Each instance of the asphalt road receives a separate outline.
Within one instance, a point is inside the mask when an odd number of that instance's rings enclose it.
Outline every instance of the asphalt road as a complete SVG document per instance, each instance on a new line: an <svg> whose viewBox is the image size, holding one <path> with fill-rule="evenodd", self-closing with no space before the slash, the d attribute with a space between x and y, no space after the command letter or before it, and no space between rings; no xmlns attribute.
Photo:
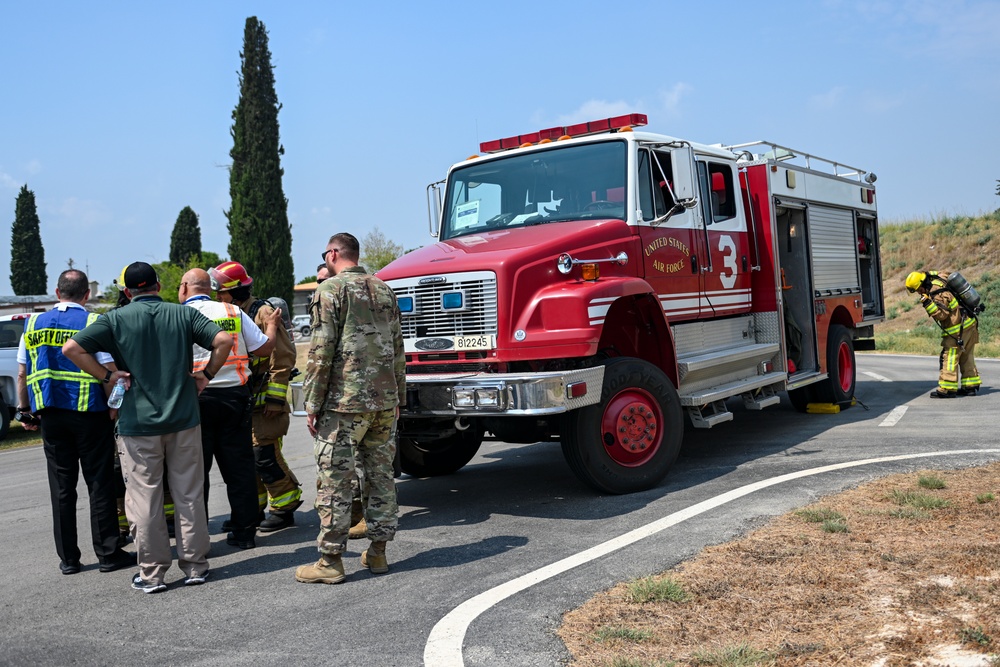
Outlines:
<svg viewBox="0 0 1000 667"><path fill-rule="evenodd" d="M569 657L555 633L563 613L617 582L662 571L709 545L727 541L775 516L866 480L904 470L965 467L1000 460L1000 392L946 401L929 399L937 371L937 358L860 355L857 396L863 404L836 415L797 414L786 401L758 413L735 407L735 420L707 431L688 428L681 457L667 480L657 489L628 496L599 496L581 485L569 471L556 442L522 446L488 441L470 465L449 478L398 480L402 530L389 548L390 574L375 577L360 567L359 556L367 542L352 540L347 560L348 581L337 586L297 584L293 568L316 560L312 450L303 419L294 419L285 454L307 491L294 528L257 537L257 549L244 551L228 546L218 530L228 512L221 480L215 472L210 508L212 577L204 587L184 587L176 566L167 575L168 591L148 596L130 589L131 570L100 574L88 541L82 543L84 570L75 576L61 576L54 551L44 458L40 448L0 452L0 664L77 665L107 664L276 665L334 662L345 665L416 666L559 665ZM986 360L978 365L987 385L1000 375L1000 361ZM88 536L86 503L80 502L79 527Z"/></svg>

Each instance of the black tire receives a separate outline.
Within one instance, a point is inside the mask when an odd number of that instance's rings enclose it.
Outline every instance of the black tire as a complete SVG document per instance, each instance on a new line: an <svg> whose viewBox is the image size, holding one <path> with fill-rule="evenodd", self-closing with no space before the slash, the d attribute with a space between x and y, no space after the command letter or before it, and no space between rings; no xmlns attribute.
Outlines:
<svg viewBox="0 0 1000 667"><path fill-rule="evenodd" d="M856 376L856 360L851 333L845 326L835 324L830 326L828 334L826 355L828 379L817 384L817 394L819 401L838 404L843 409L850 407L855 392Z"/></svg>
<svg viewBox="0 0 1000 667"><path fill-rule="evenodd" d="M798 389L788 390L788 396L792 405L796 411L803 413L807 412L807 405L812 402L815 402L814 396L815 392L815 385L808 385Z"/></svg>
<svg viewBox="0 0 1000 667"><path fill-rule="evenodd" d="M669 379L659 368L642 360L630 358L616 358L605 362L605 374L599 403L567 414L561 441L564 456L574 473L585 483L599 491L615 494L625 494L653 488L666 476L679 453L683 434L683 414L676 391Z"/></svg>
<svg viewBox="0 0 1000 667"><path fill-rule="evenodd" d="M311 330L310 326L306 325L308 326L303 326L300 330L301 335L304 337L309 337L311 334Z"/></svg>
<svg viewBox="0 0 1000 667"><path fill-rule="evenodd" d="M404 436L400 436L398 449L402 471L415 477L433 477L451 474L462 468L474 457L481 445L484 433L481 428L473 426L464 431L457 431L448 437L431 441L419 441Z"/></svg>
<svg viewBox="0 0 1000 667"><path fill-rule="evenodd" d="M9 408L6 404L2 396L0 396L0 441L4 440L8 434L10 426L10 423L13 417Z"/></svg>

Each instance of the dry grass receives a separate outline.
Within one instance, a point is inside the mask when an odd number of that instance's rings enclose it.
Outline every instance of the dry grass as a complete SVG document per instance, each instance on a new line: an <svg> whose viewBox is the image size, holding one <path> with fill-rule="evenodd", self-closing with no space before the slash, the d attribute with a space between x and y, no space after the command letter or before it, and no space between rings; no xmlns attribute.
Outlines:
<svg viewBox="0 0 1000 667"><path fill-rule="evenodd" d="M757 665L795 666L834 665L899 667L914 665L1000 665L1000 500L1000 463L983 468L952 471L930 471L892 476L824 499L815 505L774 519L770 524L737 541L708 548L695 558L659 576L618 585L566 615L559 633L578 666ZM675 594L668 596L635 595L636 588L653 591L661 578ZM846 531L826 531L822 525L830 520L842 522Z"/></svg>

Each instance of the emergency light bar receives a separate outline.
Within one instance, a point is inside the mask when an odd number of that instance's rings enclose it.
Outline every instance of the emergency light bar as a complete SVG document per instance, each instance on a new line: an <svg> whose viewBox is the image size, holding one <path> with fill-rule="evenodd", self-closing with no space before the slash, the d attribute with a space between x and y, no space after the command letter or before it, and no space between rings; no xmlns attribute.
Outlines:
<svg viewBox="0 0 1000 667"><path fill-rule="evenodd" d="M492 153L542 142L548 142L565 137L579 137L646 125L648 117L644 114L634 113L621 116L571 125L548 128L536 132L480 143L480 149L481 153Z"/></svg>

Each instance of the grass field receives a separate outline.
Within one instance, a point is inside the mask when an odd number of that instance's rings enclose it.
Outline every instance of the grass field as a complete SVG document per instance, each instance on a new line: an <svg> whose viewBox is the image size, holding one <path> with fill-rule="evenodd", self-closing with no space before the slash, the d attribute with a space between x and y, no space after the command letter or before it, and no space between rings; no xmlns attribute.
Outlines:
<svg viewBox="0 0 1000 667"><path fill-rule="evenodd" d="M779 517L744 538L712 547L666 572L617 585L565 615L559 633L573 657L571 664L582 667L782 666L845 665L986 667L1000 664L1000 534L1000 463L983 468L918 472L891 476L821 500L816 504Z"/></svg>

